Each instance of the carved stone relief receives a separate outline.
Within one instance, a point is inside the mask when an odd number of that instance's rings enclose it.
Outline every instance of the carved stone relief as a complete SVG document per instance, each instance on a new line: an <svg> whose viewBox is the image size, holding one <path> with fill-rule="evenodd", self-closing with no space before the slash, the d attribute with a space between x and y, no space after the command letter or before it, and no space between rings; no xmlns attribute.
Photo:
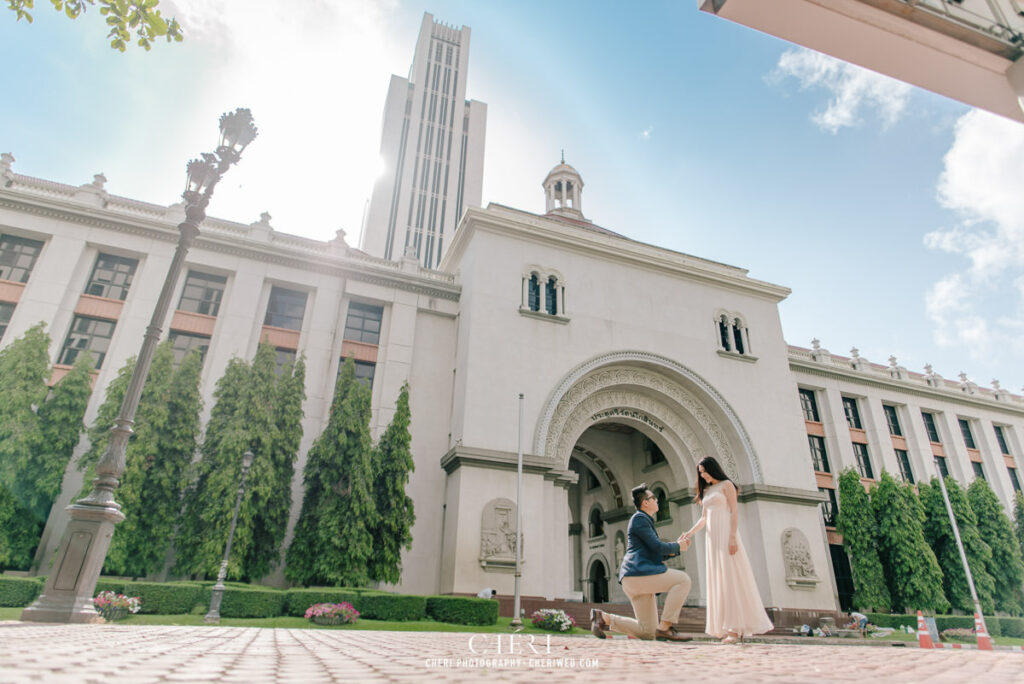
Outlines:
<svg viewBox="0 0 1024 684"><path fill-rule="evenodd" d="M516 515L516 504L507 498L496 498L488 502L484 507L482 515L480 553L479 562L485 569L514 570L516 559L515 539ZM521 561L525 563L525 548L521 534Z"/></svg>
<svg viewBox="0 0 1024 684"><path fill-rule="evenodd" d="M620 530L615 536L614 555L615 553L615 567L616 571L621 566L622 560L625 554L626 547L625 536Z"/></svg>
<svg viewBox="0 0 1024 684"><path fill-rule="evenodd" d="M787 584L794 589L814 589L820 580L816 573L807 538L804 533L795 528L788 528L782 532L782 553L785 566Z"/></svg>

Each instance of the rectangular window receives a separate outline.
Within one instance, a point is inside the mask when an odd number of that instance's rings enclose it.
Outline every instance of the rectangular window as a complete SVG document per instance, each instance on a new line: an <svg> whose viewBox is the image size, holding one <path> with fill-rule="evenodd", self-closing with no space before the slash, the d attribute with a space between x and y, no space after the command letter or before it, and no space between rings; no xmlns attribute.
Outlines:
<svg viewBox="0 0 1024 684"><path fill-rule="evenodd" d="M943 478L949 477L949 473L945 458L937 456L935 458L935 463L938 473Z"/></svg>
<svg viewBox="0 0 1024 684"><path fill-rule="evenodd" d="M815 393L813 390L803 389L799 389L800 402L804 417L806 421L817 422L821 422L818 410Z"/></svg>
<svg viewBox="0 0 1024 684"><path fill-rule="evenodd" d="M1008 468L1008 473L1014 490L1021 493L1021 485L1018 478L1017 472L1015 468Z"/></svg>
<svg viewBox="0 0 1024 684"><path fill-rule="evenodd" d="M290 290L273 285L271 292L264 321L264 325L294 330L301 330L307 298L307 292Z"/></svg>
<svg viewBox="0 0 1024 684"><path fill-rule="evenodd" d="M827 456L824 439L816 435L808 435L808 439L814 470L827 473L831 472Z"/></svg>
<svg viewBox="0 0 1024 684"><path fill-rule="evenodd" d="M61 353L58 363L68 365L72 365L80 353L87 352L93 356L96 370L101 368L115 328L116 321L79 316L75 316L66 341Z"/></svg>
<svg viewBox="0 0 1024 684"><path fill-rule="evenodd" d="M9 235L1 235L0 240L0 279L22 283L27 282L43 246L43 242L16 237Z"/></svg>
<svg viewBox="0 0 1024 684"><path fill-rule="evenodd" d="M909 484L914 484L915 481L909 460L908 451L901 449L895 449L895 452L902 479Z"/></svg>
<svg viewBox="0 0 1024 684"><path fill-rule="evenodd" d="M1011 455L1011 453L1006 440L1004 430L1002 426L996 425L994 427L995 434L1001 453L1005 455Z"/></svg>
<svg viewBox="0 0 1024 684"><path fill-rule="evenodd" d="M985 476L982 464L976 461L972 461L972 465L974 473L977 478L986 479Z"/></svg>
<svg viewBox="0 0 1024 684"><path fill-rule="evenodd" d="M820 505L822 512L825 525L829 527L835 527L836 523L836 518L838 511L838 504L836 494L834 489L818 487L819 492L824 493L828 496L828 500L821 503Z"/></svg>
<svg viewBox="0 0 1024 684"><path fill-rule="evenodd" d="M974 440L969 421L961 418L958 421L963 437L965 444L968 449L977 449L976 444Z"/></svg>
<svg viewBox="0 0 1024 684"><path fill-rule="evenodd" d="M903 436L901 427L898 416L897 410L895 406L883 404L883 408L887 421L890 434L894 436Z"/></svg>
<svg viewBox="0 0 1024 684"><path fill-rule="evenodd" d="M372 388L375 372L376 363L357 360L355 360L355 376L356 380L361 382L368 387ZM339 373L346 359L342 357L339 362Z"/></svg>
<svg viewBox="0 0 1024 684"><path fill-rule="evenodd" d="M873 473L868 450L867 445L854 442L853 447L858 467L861 477L868 479L873 479Z"/></svg>
<svg viewBox="0 0 1024 684"><path fill-rule="evenodd" d="M384 307L356 302L350 302L344 332L343 339L372 344L379 344L383 311Z"/></svg>
<svg viewBox="0 0 1024 684"><path fill-rule="evenodd" d="M193 334L175 330L171 330L169 334L169 338L172 342L172 348L174 355L174 364L175 369L189 353L194 350L198 350L201 358L204 360L210 343L210 337L206 336Z"/></svg>
<svg viewBox="0 0 1024 684"><path fill-rule="evenodd" d="M85 290L85 294L125 301L138 263L137 259L133 259L100 253Z"/></svg>
<svg viewBox="0 0 1024 684"><path fill-rule="evenodd" d="M217 317L226 284L226 277L189 270L187 274L178 307L182 311L207 315Z"/></svg>
<svg viewBox="0 0 1024 684"><path fill-rule="evenodd" d="M14 303L6 302L0 302L0 339L3 336L13 315L16 306Z"/></svg>
<svg viewBox="0 0 1024 684"><path fill-rule="evenodd" d="M280 375L285 366L295 361L297 354L296 350L284 348L276 348L276 373Z"/></svg>
<svg viewBox="0 0 1024 684"><path fill-rule="evenodd" d="M842 401L847 422L850 428L863 429L856 399L851 397L843 397Z"/></svg>
<svg viewBox="0 0 1024 684"><path fill-rule="evenodd" d="M925 425L929 440L933 443L941 444L941 440L937 428L934 416L934 414L927 412L922 412L922 417Z"/></svg>

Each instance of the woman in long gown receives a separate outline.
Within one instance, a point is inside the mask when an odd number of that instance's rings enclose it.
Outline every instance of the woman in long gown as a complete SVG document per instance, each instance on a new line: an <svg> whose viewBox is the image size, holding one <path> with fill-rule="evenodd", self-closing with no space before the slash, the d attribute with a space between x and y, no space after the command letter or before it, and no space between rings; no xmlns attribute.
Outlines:
<svg viewBox="0 0 1024 684"><path fill-rule="evenodd" d="M764 609L751 567L737 529L737 489L714 458L706 457L698 465L698 473L696 501L702 504L703 512L697 523L681 537L689 542L695 533L706 527L705 566L707 595L706 632L721 639L723 643L735 643L745 635L760 634L770 631L773 626Z"/></svg>

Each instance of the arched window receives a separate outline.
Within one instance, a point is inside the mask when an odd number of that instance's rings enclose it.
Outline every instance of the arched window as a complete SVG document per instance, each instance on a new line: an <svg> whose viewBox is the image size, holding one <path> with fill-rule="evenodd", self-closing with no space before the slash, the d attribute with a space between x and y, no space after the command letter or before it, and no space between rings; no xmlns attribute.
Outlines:
<svg viewBox="0 0 1024 684"><path fill-rule="evenodd" d="M733 334L735 342L735 348L737 353L742 354L746 353L743 337L743 329L744 327L742 321L737 317L733 322Z"/></svg>
<svg viewBox="0 0 1024 684"><path fill-rule="evenodd" d="M719 336L722 349L729 351L731 350L729 330L728 320L726 316L722 315L718 320Z"/></svg>
<svg viewBox="0 0 1024 684"><path fill-rule="evenodd" d="M591 510L589 518L589 526L590 538L604 536L604 527L601 510L598 507Z"/></svg>
<svg viewBox="0 0 1024 684"><path fill-rule="evenodd" d="M545 285L545 309L549 315L555 315L558 313L557 308L557 280L553 277L549 277Z"/></svg>
<svg viewBox="0 0 1024 684"><path fill-rule="evenodd" d="M536 273L532 273L529 279L528 296L528 308L532 311L540 311L540 286L539 279Z"/></svg>
<svg viewBox="0 0 1024 684"><path fill-rule="evenodd" d="M669 504L665 490L660 487L653 489L653 493L657 499L659 508L656 517L657 522L668 520L671 518Z"/></svg>

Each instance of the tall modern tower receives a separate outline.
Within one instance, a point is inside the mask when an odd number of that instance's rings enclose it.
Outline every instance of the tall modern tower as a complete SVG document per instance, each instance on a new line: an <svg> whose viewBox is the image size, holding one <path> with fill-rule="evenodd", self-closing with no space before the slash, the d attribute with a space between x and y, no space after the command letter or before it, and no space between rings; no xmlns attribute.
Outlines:
<svg viewBox="0 0 1024 684"><path fill-rule="evenodd" d="M386 171L376 181L367 211L360 247L371 255L396 260L407 254L415 255L423 266L436 269L465 208L481 203L486 116L486 104L465 99L470 37L470 27L455 28L436 22L430 13L424 15L408 79L392 75L384 110L381 149Z"/></svg>

